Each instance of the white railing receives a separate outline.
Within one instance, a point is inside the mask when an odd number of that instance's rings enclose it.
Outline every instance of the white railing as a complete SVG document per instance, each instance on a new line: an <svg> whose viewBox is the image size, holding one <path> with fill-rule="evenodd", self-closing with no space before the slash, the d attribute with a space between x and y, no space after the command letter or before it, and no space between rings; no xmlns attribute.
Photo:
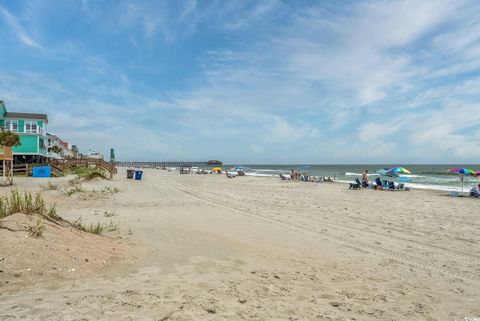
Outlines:
<svg viewBox="0 0 480 321"><path fill-rule="evenodd" d="M15 129L5 126L0 126L2 129L9 130L15 133L20 133L35 134L39 134L45 136L46 136L46 130L42 128L38 127L34 130L31 130L31 129L27 131L25 127L23 132L21 132L17 129Z"/></svg>

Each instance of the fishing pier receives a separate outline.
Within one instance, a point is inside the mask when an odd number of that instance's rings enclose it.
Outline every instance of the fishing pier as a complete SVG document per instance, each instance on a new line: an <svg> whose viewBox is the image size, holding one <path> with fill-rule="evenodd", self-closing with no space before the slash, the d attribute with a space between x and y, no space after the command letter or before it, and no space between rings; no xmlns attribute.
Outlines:
<svg viewBox="0 0 480 321"><path fill-rule="evenodd" d="M115 165L122 167L149 167L153 168L162 167L199 167L220 166L224 164L220 161L208 161L200 162L184 161L164 162L160 162L152 161L154 162L134 161L127 161L125 162L116 162Z"/></svg>

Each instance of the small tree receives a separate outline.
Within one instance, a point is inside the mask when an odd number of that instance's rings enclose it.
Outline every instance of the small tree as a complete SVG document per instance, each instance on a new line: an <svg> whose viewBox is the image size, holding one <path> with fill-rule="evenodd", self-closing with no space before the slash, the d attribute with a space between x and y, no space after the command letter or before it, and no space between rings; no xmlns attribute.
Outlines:
<svg viewBox="0 0 480 321"><path fill-rule="evenodd" d="M13 147L21 144L20 136L16 133L14 133L9 130L1 130L0 133L0 145L2 146Z"/></svg>

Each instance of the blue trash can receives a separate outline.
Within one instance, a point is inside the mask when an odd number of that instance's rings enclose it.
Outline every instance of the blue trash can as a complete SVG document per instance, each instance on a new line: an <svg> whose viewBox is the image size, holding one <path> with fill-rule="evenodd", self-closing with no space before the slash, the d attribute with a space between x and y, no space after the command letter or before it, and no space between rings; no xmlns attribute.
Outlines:
<svg viewBox="0 0 480 321"><path fill-rule="evenodd" d="M143 171L135 171L135 180L141 180L142 178Z"/></svg>

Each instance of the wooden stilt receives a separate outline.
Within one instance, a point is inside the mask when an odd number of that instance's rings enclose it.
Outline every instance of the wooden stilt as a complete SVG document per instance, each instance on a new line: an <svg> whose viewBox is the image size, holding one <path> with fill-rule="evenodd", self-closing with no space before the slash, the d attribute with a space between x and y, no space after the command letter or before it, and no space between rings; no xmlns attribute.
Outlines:
<svg viewBox="0 0 480 321"><path fill-rule="evenodd" d="M0 154L0 158L3 162L2 161L3 167L3 183L9 185L13 185L13 158L12 149L11 147L3 146L3 148L0 148L4 151Z"/></svg>

